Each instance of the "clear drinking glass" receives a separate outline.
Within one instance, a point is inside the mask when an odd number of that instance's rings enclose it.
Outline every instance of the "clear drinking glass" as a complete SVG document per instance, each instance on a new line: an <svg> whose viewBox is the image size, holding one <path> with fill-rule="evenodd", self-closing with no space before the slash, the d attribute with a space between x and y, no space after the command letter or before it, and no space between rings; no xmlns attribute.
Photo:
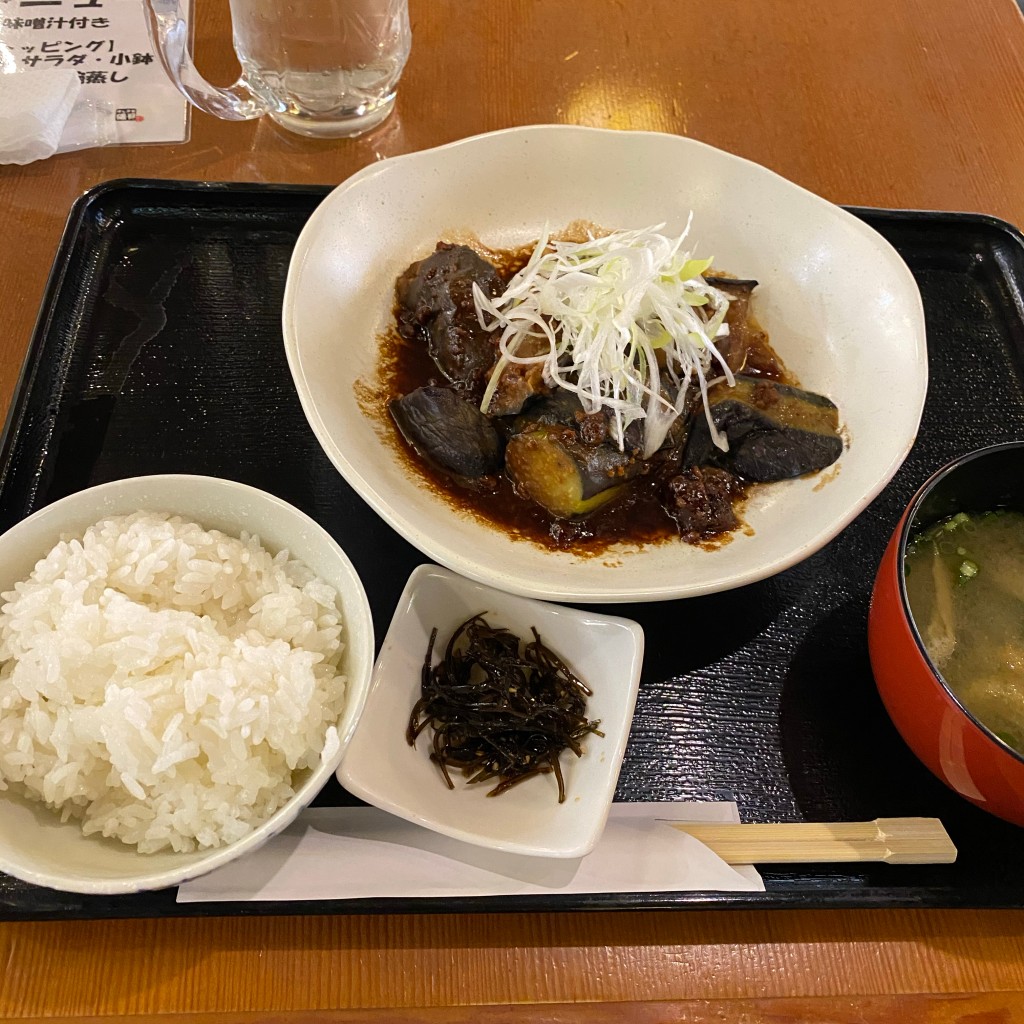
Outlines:
<svg viewBox="0 0 1024 1024"><path fill-rule="evenodd" d="M234 48L242 67L242 77L229 88L217 88L206 81L195 68L190 51L188 25L177 0L145 0L152 42L167 72L180 91L198 108L227 120L246 120L266 114L288 130L312 137L347 137L359 135L379 125L393 109L398 82L410 52L411 34L406 0L230 0Z"/></svg>

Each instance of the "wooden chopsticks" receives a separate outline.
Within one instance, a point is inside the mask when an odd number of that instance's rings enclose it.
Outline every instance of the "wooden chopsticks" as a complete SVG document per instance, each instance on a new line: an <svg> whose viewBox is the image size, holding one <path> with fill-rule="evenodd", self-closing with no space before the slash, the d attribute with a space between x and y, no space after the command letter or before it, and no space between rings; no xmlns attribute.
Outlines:
<svg viewBox="0 0 1024 1024"><path fill-rule="evenodd" d="M958 853L938 818L903 818L881 818L866 822L747 824L729 823L711 824L668 822L675 828L691 835L710 848L729 864L786 863L882 862L896 864L953 863Z"/></svg>

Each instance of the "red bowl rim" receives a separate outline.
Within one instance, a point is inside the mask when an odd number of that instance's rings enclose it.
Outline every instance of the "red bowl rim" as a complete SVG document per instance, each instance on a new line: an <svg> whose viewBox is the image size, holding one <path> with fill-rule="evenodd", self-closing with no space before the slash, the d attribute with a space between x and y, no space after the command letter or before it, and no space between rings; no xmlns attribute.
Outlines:
<svg viewBox="0 0 1024 1024"><path fill-rule="evenodd" d="M896 558L897 582L902 612L919 651L930 671L951 701L955 704L966 718L978 728L983 735L1016 761L1024 765L1024 755L1009 745L971 712L960 700L932 660L920 635L910 607L905 584L904 561L908 542L915 517L921 505L938 483L969 462L1010 449L1024 449L1024 441L1012 441L987 446L957 457L933 473L921 486L907 506L903 516L897 541Z"/></svg>

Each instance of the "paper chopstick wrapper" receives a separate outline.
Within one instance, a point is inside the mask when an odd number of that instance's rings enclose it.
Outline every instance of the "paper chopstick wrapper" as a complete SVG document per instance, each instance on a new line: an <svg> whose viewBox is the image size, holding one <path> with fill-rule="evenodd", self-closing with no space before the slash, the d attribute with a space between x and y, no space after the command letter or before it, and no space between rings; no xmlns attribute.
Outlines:
<svg viewBox="0 0 1024 1024"><path fill-rule="evenodd" d="M503 896L633 892L764 891L763 881L753 868L730 866L692 836L674 829L666 820L701 822L738 822L735 803L627 803L613 805L605 832L592 854L577 860L548 859L501 853L451 839L371 807L309 808L288 829L251 854L179 887L177 902L344 900L366 898Z"/></svg>

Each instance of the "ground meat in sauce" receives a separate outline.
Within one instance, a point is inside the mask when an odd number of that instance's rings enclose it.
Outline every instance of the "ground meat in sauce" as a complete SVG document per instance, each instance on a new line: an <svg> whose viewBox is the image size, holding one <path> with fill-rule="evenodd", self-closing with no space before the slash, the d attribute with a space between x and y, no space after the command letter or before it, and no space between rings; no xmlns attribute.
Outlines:
<svg viewBox="0 0 1024 1024"><path fill-rule="evenodd" d="M578 424L578 432L580 440L587 445L595 446L606 442L609 438L609 426L607 417L601 413L587 414L581 410L576 416Z"/></svg>
<svg viewBox="0 0 1024 1024"><path fill-rule="evenodd" d="M696 542L735 529L738 524L732 501L743 491L736 478L720 469L693 467L670 479L666 484L665 510L676 522L681 538L689 542Z"/></svg>
<svg viewBox="0 0 1024 1024"><path fill-rule="evenodd" d="M766 382L760 382L752 388L752 403L761 409L766 410L779 403L779 397L776 389Z"/></svg>

